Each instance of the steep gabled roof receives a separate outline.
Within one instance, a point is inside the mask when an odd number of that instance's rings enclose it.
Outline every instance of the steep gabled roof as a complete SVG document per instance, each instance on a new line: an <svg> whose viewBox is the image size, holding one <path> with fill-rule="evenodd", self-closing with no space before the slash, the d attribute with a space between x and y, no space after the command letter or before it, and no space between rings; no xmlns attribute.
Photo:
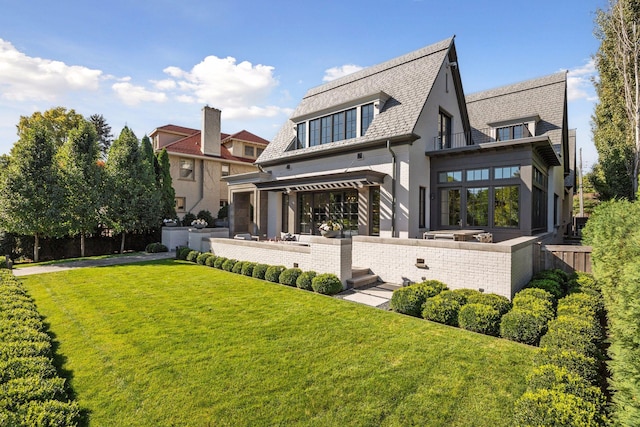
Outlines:
<svg viewBox="0 0 640 427"><path fill-rule="evenodd" d="M168 153L173 154L183 154L193 156L212 158L217 158L227 160L249 163L253 163L255 159L233 156L223 144L221 147L221 152L220 156L203 155L201 148L201 131L195 131L197 132L187 137L166 145L165 147ZM228 139L230 135L225 133L221 133L221 140Z"/></svg>
<svg viewBox="0 0 640 427"><path fill-rule="evenodd" d="M413 134L418 119L440 69L453 44L453 37L439 42L386 62L365 69L309 90L293 113L292 118L307 117L316 113L320 115L327 113L333 108L380 93L388 98L370 125L365 136L292 151L286 151L295 136L295 122L291 120L287 121L259 159L258 163L267 163L330 149L345 146L353 146L403 137L410 138Z"/></svg>
<svg viewBox="0 0 640 427"><path fill-rule="evenodd" d="M471 126L478 130L490 127L492 123L496 123L528 117L539 116L540 120L537 125L535 136L547 135L554 146L558 146L568 137L562 133L566 133L566 72L560 72L554 74L501 87L472 94L466 96L468 114Z"/></svg>
<svg viewBox="0 0 640 427"><path fill-rule="evenodd" d="M245 130L241 131L227 136L226 137L222 136L221 138L224 144L226 139L232 140L230 139L235 139L264 145L268 145L269 141L258 136L252 133Z"/></svg>
<svg viewBox="0 0 640 427"><path fill-rule="evenodd" d="M162 131L170 133L179 134L186 136L192 135L197 132L199 132L199 130L191 128L168 124L155 129L151 132L150 136L154 134L158 131Z"/></svg>

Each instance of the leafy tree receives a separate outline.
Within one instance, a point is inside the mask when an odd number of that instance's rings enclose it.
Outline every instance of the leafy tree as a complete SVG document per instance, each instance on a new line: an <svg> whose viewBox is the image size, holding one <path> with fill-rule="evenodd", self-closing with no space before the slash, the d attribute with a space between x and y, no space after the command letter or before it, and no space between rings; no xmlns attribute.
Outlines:
<svg viewBox="0 0 640 427"><path fill-rule="evenodd" d="M64 226L70 236L74 236L79 234L81 238L81 256L85 257L85 236L95 229L99 221L99 216L102 200L102 169L98 163L100 152L97 135L94 127L90 122L82 121L79 127L71 131L67 140L58 152L57 158L60 171L60 181L64 191L64 210L63 214Z"/></svg>
<svg viewBox="0 0 640 427"><path fill-rule="evenodd" d="M58 180L58 172L54 159L56 148L54 139L49 128L40 119L32 122L21 131L20 138L13 147L10 154L10 160L6 169L1 175L0 192L0 228L15 233L34 236L34 261L39 261L39 238L44 237L53 237L61 234L60 220L62 209L61 189Z"/></svg>
<svg viewBox="0 0 640 427"><path fill-rule="evenodd" d="M161 207L160 209L162 218L173 219L171 218L176 218L175 205L175 191L172 185L172 180L170 172L170 160L167 152L164 148L156 154L160 171L159 177L160 199Z"/></svg>
<svg viewBox="0 0 640 427"><path fill-rule="evenodd" d="M111 127L107 123L105 118L100 114L94 114L89 117L89 121L92 123L95 128L97 135L98 140L98 144L100 148L103 159L106 159L109 149L113 141L113 136Z"/></svg>
<svg viewBox="0 0 640 427"><path fill-rule="evenodd" d="M611 0L608 11L599 10L596 19L596 36L600 41L600 46L596 56L596 64L600 78L595 84L599 99L593 119L594 142L599 154L598 178L594 183L603 200L618 197L634 199L638 190L638 176L640 164L640 72L640 30L637 23L640 19L640 3L636 0Z"/></svg>
<svg viewBox="0 0 640 427"><path fill-rule="evenodd" d="M121 248L121 253L124 252L125 242L125 236L127 232L137 231L159 226L160 220L159 200L153 168L133 132L126 125L111 147L106 165L106 174L108 178L108 185L106 207L106 217L111 227L118 233L122 233Z"/></svg>
<svg viewBox="0 0 640 427"><path fill-rule="evenodd" d="M73 109L69 110L63 107L56 107L43 112L36 112L29 116L21 116L18 125L18 136L22 137L23 133L39 124L45 127L56 148L59 148L66 141L69 131L78 127L83 120L84 122L84 117L77 113Z"/></svg>

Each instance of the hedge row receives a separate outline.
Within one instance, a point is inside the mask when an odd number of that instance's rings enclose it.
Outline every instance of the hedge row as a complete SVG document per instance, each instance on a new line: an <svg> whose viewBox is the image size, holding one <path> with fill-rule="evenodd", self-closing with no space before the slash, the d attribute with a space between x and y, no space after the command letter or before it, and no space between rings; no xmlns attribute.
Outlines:
<svg viewBox="0 0 640 427"><path fill-rule="evenodd" d="M313 271L304 272L298 268L287 268L281 265L274 266L247 261L241 261L220 256L216 256L212 253L195 251L185 247L179 247L176 253L176 258L242 275L311 291L327 295L333 295L342 291L342 284L339 278L333 274L318 274Z"/></svg>
<svg viewBox="0 0 640 427"><path fill-rule="evenodd" d="M469 289L448 290L444 283L433 280L430 280L415 284L395 290L390 303L391 309L397 312L453 326L457 326L472 331L494 336L498 335L501 317L510 309L511 305L507 298L494 294L485 294L475 290Z"/></svg>
<svg viewBox="0 0 640 427"><path fill-rule="evenodd" d="M599 376L604 334L600 321L603 315L602 299L592 278L581 274L552 280L550 273L546 279L536 279L558 283L557 287L548 286L525 289L514 298L514 311L530 314L531 318L545 319L547 332L539 339L540 349L535 359L535 367L528 377L528 389L516 403L514 413L514 425L602 426L607 424L607 402L601 387L603 383ZM557 300L557 317L553 316L553 305L556 295L566 295ZM525 332L533 335L536 328L532 327ZM585 283L584 292L581 288L581 283ZM561 293L551 292L554 288Z"/></svg>
<svg viewBox="0 0 640 427"><path fill-rule="evenodd" d="M20 283L9 271L0 269L0 425L15 426L78 426L80 416L77 403L69 400L65 388L65 380L57 376L52 360L51 341L34 303Z"/></svg>

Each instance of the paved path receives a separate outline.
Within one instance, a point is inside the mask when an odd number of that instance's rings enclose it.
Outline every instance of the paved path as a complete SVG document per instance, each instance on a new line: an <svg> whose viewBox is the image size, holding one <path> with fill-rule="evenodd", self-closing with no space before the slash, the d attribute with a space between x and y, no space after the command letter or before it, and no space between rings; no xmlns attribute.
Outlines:
<svg viewBox="0 0 640 427"><path fill-rule="evenodd" d="M74 269L85 267L95 267L115 265L147 261L175 258L175 252L165 252L152 254L146 253L95 260L83 260L73 261L52 265L46 265L13 269L12 271L15 277L30 275L64 271Z"/></svg>
<svg viewBox="0 0 640 427"><path fill-rule="evenodd" d="M399 288L402 286L388 283L382 283L365 287L350 289L338 294L340 298L351 301L383 309L388 309L390 300L394 290Z"/></svg>

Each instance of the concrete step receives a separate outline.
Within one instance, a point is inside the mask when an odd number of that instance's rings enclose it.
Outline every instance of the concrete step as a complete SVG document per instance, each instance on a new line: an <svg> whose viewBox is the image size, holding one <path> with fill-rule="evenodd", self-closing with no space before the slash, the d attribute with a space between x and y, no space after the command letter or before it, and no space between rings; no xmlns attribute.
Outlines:
<svg viewBox="0 0 640 427"><path fill-rule="evenodd" d="M352 267L351 274L353 279L354 278L371 274L369 268L357 267Z"/></svg>
<svg viewBox="0 0 640 427"><path fill-rule="evenodd" d="M368 274L364 275L360 275L356 277L352 277L351 279L347 279L347 286L350 288L357 288L362 287L376 283L379 279L378 275L372 274Z"/></svg>

